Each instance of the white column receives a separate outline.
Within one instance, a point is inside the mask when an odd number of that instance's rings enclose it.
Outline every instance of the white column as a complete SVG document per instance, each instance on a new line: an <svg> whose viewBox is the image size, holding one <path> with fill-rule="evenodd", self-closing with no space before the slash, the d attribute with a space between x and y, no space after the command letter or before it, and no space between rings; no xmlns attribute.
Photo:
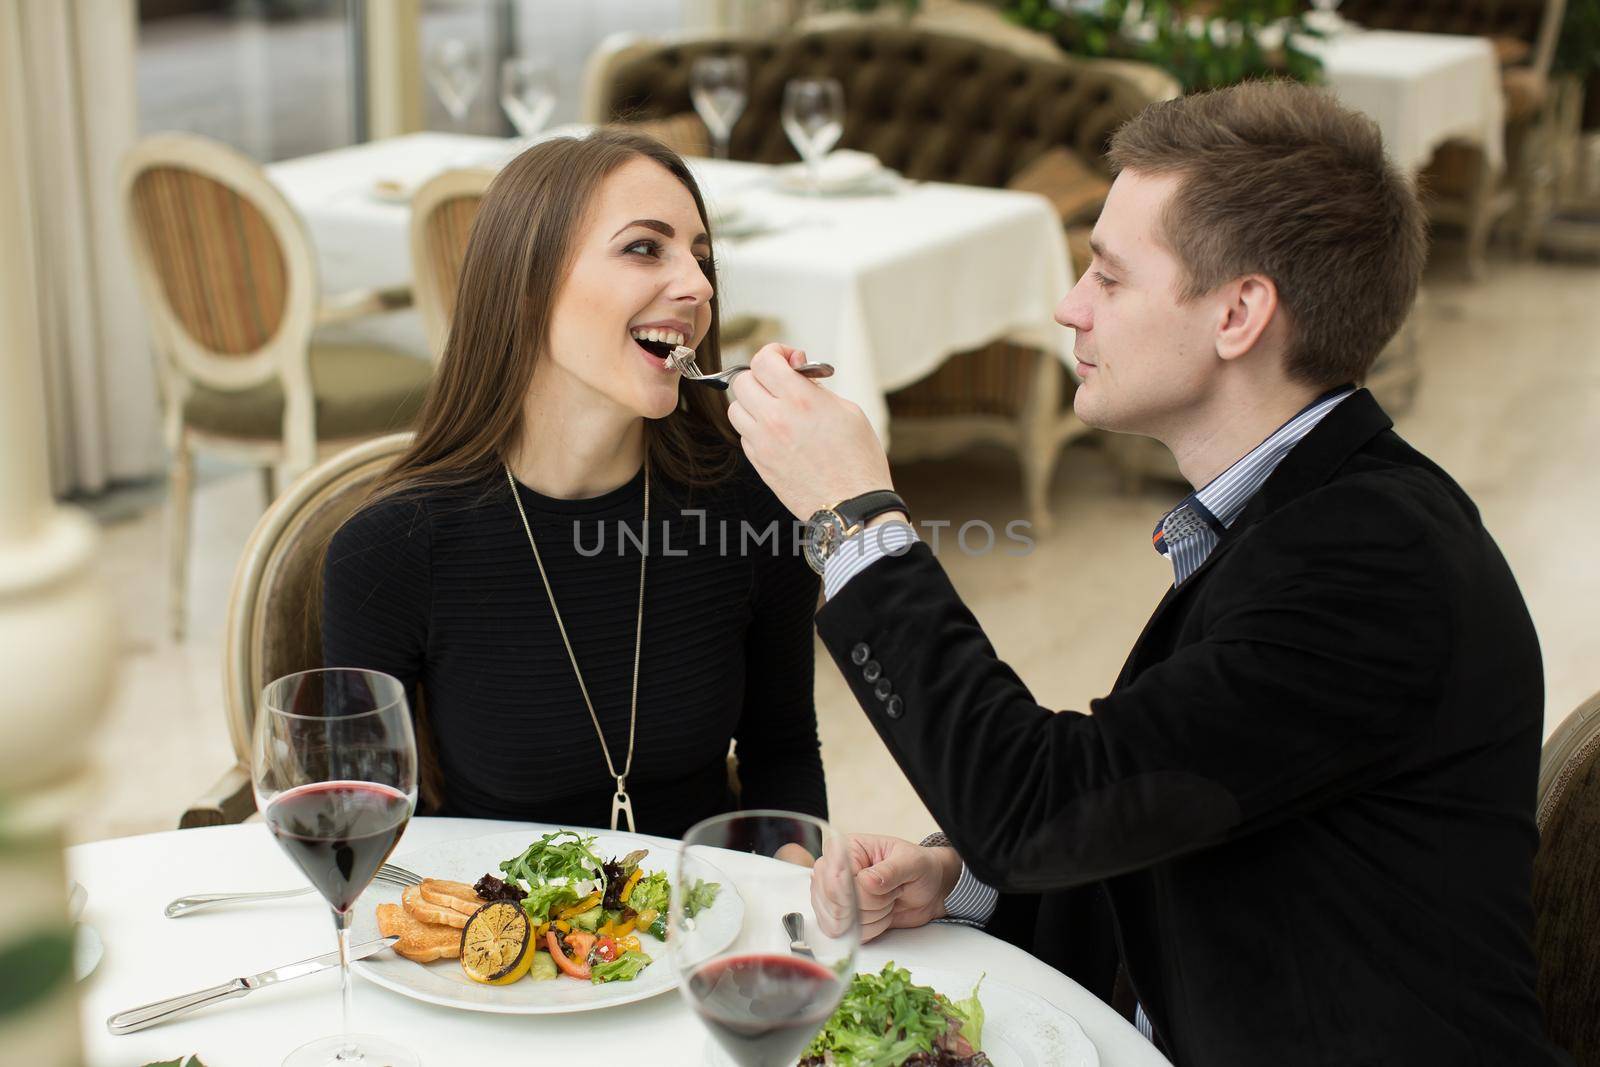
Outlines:
<svg viewBox="0 0 1600 1067"><path fill-rule="evenodd" d="M115 655L111 605L95 573L96 530L84 515L55 506L48 487L41 357L32 311L37 297L30 232L27 142L21 106L21 7L0 4L0 675L0 884L6 887L7 907L0 909L0 951L26 946L39 953L39 973L0 1008L0 1044L7 1062L62 1066L81 1062L61 845L63 824L82 799L87 738L105 706Z"/></svg>
<svg viewBox="0 0 1600 1067"><path fill-rule="evenodd" d="M366 3L365 40L368 137L375 140L422 130L424 125L422 65L420 51L421 0L386 0L380 3Z"/></svg>

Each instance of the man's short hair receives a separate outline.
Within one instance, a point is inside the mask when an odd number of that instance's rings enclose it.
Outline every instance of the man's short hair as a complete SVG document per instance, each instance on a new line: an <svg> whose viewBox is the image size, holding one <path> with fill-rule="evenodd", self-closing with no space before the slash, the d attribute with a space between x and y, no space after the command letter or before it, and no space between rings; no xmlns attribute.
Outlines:
<svg viewBox="0 0 1600 1067"><path fill-rule="evenodd" d="M1244 84L1154 104L1118 129L1107 154L1114 169L1180 178L1158 222L1158 233L1183 270L1180 299L1193 300L1234 279L1257 272L1274 280L1291 332L1285 368L1293 379L1324 388L1362 379L1411 310L1426 256L1426 223L1413 185L1385 157L1379 131L1371 119L1337 104L1327 92L1284 80Z"/></svg>

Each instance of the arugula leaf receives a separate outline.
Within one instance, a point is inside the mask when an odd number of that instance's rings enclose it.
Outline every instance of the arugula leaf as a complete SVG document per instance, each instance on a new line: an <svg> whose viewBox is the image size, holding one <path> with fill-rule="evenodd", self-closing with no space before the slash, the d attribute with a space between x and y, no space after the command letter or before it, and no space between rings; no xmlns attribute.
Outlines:
<svg viewBox="0 0 1600 1067"><path fill-rule="evenodd" d="M602 878L603 863L593 850L596 839L593 835L584 836L568 829L544 835L521 854L500 864L500 869L510 879L523 879L534 889L558 877L573 881Z"/></svg>
<svg viewBox="0 0 1600 1067"><path fill-rule="evenodd" d="M591 983L600 984L613 981L632 981L653 961L651 957L641 952L628 952L611 961L595 963L591 968Z"/></svg>

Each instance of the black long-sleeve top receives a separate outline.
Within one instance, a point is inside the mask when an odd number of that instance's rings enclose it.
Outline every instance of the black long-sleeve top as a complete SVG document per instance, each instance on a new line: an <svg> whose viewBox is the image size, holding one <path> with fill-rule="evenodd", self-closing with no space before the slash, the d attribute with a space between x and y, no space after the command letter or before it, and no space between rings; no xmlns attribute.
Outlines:
<svg viewBox="0 0 1600 1067"><path fill-rule="evenodd" d="M607 827L615 788L503 472L463 486L395 496L357 512L332 538L324 569L323 649L325 665L372 668L396 675L415 699L418 684L445 786L440 814ZM639 831L678 838L694 822L735 807L725 762L731 738L736 740L742 806L827 814L814 704L812 620L818 580L798 553L794 521L744 462L735 474L711 489L684 490L653 471L635 755L628 787ZM578 663L618 770L626 758L638 604L644 482L642 469L628 484L596 498L564 501L518 487Z"/></svg>

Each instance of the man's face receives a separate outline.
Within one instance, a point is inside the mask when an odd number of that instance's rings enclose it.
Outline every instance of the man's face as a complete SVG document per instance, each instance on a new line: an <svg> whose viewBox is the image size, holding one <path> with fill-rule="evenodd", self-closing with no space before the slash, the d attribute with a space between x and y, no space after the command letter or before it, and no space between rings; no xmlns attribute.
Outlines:
<svg viewBox="0 0 1600 1067"><path fill-rule="evenodd" d="M1093 233L1094 258L1088 270L1056 308L1055 321L1076 331L1075 351L1081 383L1074 398L1075 413L1089 425L1113 431L1143 434L1166 440L1171 427L1182 424L1184 413L1204 400L1221 365L1215 346L1216 330L1226 316L1219 302L1202 298L1180 305L1182 272L1178 260L1158 239L1160 213L1181 179L1170 175L1143 175L1127 169L1116 178Z"/></svg>

